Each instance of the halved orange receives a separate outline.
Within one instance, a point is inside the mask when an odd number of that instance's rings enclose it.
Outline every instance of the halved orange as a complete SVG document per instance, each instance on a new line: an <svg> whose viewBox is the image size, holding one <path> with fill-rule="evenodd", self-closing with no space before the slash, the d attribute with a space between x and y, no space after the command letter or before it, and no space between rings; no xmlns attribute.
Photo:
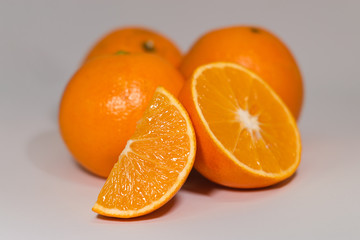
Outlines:
<svg viewBox="0 0 360 240"><path fill-rule="evenodd" d="M237 64L220 62L201 66L194 73L192 77L185 85L180 94L179 98L191 117L196 134L198 147L195 168L208 179L222 185L238 188L255 188L268 186L286 179L295 172L300 162L301 148L300 135L294 118L284 103L268 85L255 74Z"/></svg>
<svg viewBox="0 0 360 240"><path fill-rule="evenodd" d="M126 147L120 155L118 161L114 166L103 187L93 208L94 211L102 215L123 218L137 217L151 212L159 208L171 199L182 186L191 170L195 159L196 145L195 134L189 117L186 111L176 98L160 86L156 91L149 105L142 118L137 124L135 133L127 143Z"/></svg>

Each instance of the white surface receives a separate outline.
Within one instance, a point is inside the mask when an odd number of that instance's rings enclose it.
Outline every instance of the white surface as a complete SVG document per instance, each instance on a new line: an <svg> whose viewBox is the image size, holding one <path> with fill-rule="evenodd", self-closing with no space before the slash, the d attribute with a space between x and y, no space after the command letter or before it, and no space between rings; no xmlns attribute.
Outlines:
<svg viewBox="0 0 360 240"><path fill-rule="evenodd" d="M109 237L120 239L191 239L196 237L206 239L360 239L360 193L359 189L360 177L360 146L359 69L360 42L359 13L360 5L353 1L224 1L146 1L9 1L0 1L0 171L0 239L105 239ZM199 35L211 29L222 25L250 23L267 27L281 37L289 46L299 62L306 84L305 106L300 123L303 142L302 162L295 177L286 183L270 189L251 191L231 190L215 186L198 176L192 176L184 187L169 204L151 215L130 221L102 219L92 212L91 208L104 181L85 172L75 164L61 140L57 128L57 107L64 86L79 65L87 50L101 35L115 27L130 24L146 25L166 34L177 42L184 52Z"/></svg>

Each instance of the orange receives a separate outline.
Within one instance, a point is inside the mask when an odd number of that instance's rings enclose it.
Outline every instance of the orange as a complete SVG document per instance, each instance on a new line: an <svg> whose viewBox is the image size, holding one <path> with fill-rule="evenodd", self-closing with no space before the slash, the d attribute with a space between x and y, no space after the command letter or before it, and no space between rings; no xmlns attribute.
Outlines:
<svg viewBox="0 0 360 240"><path fill-rule="evenodd" d="M195 135L191 122L187 113L178 100L163 88L158 88L142 118L137 124L135 133L128 142L111 172L105 184L101 190L96 203L93 208L94 211L102 215L114 217L125 218L140 216L151 212L159 208L171 199L181 187L184 183L192 168L195 157L196 146Z"/></svg>
<svg viewBox="0 0 360 240"><path fill-rule="evenodd" d="M135 130L136 123L141 117L154 93L157 86L162 85L175 95L179 93L184 81L180 73L169 63L158 56L149 54L125 54L100 57L87 62L78 70L69 82L62 96L59 113L59 122L61 134L68 148L74 157L84 168L97 175L107 177L126 143Z"/></svg>
<svg viewBox="0 0 360 240"><path fill-rule="evenodd" d="M213 63L198 68L195 72L190 81L187 81L179 96L180 100L190 115L197 137L198 148L196 161L194 166L200 173L210 180L219 184L236 188L254 188L265 187L279 182L291 176L296 170L300 161L301 147L300 136L293 116L280 98L262 79L242 66L231 63Z"/></svg>
<svg viewBox="0 0 360 240"><path fill-rule="evenodd" d="M179 65L182 57L181 53L177 46L169 39L163 35L153 30L148 29L141 27L126 27L114 30L106 35L95 44L88 54L85 60L86 61L95 57L112 54L121 51L136 53L149 53L159 55L167 60L176 67Z"/></svg>
<svg viewBox="0 0 360 240"><path fill-rule="evenodd" d="M179 69L187 79L190 78L194 70L198 67L204 64L221 61L237 63L249 69L266 81L283 100L297 120L301 111L303 99L303 83L299 68L294 58L289 50L281 40L273 34L267 30L259 27L247 26L234 26L220 29L212 31L204 35L198 40L195 43L184 57Z"/></svg>

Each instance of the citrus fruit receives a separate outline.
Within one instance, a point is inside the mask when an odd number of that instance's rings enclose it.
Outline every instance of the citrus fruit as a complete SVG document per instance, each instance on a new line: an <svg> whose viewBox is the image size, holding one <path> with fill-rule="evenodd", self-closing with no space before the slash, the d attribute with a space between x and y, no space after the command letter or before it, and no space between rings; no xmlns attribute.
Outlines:
<svg viewBox="0 0 360 240"><path fill-rule="evenodd" d="M195 69L201 65L213 62L231 62L239 64L249 69L265 80L283 100L293 114L296 119L299 117L302 106L303 98L303 84L301 74L298 66L290 51L280 39L267 30L259 27L247 26L233 26L212 31L204 35L198 40L195 43L184 57L180 65L180 69L186 79L190 77Z"/></svg>
<svg viewBox="0 0 360 240"><path fill-rule="evenodd" d="M140 216L151 212L159 208L171 199L181 187L185 181L191 170L194 162L196 147L195 134L191 122L187 113L178 100L163 88L159 87L156 91L148 107L143 116L136 126L136 130L134 134L127 143L125 148L120 155L100 193L96 203L93 208L94 211L102 215L114 217L125 218Z"/></svg>
<svg viewBox="0 0 360 240"><path fill-rule="evenodd" d="M138 53L140 54L111 55L97 58L87 62L72 77L65 89L62 97L59 112L59 122L61 134L68 148L74 157L84 168L97 175L107 177L130 136L134 133L137 121L141 118L157 86L165 86L173 95L178 95L184 81L180 73L169 63L160 57L155 55Z"/></svg>
<svg viewBox="0 0 360 240"><path fill-rule="evenodd" d="M164 58L176 67L178 67L182 57L181 53L177 46L169 39L161 34L153 30L141 27L126 27L114 30L106 35L96 43L93 47L89 52L85 60L86 61L95 57L112 54L121 51L137 53L147 53L156 54Z"/></svg>
<svg viewBox="0 0 360 240"><path fill-rule="evenodd" d="M265 187L281 181L289 177L295 172L300 161L301 147L300 136L293 116L278 95L259 77L245 68L237 64L220 62L201 66L195 72L190 81L187 81L179 95L180 100L190 115L196 133L198 149L194 167L204 176L210 180L219 184L236 188L252 188Z"/></svg>

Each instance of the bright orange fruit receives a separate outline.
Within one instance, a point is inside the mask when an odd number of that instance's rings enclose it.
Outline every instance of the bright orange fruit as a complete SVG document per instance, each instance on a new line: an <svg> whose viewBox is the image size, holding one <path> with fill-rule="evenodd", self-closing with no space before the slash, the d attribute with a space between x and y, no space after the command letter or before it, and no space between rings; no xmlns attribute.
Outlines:
<svg viewBox="0 0 360 240"><path fill-rule="evenodd" d="M169 63L159 56L148 54L127 54L123 55L111 55L97 58L87 62L77 71L67 85L62 97L59 112L59 122L61 134L68 148L74 157L84 168L97 175L107 177L121 152L125 146L127 141L134 133L137 121L141 118L156 88L161 85L167 88L172 94L177 95L182 87L184 81L180 73Z"/></svg>
<svg viewBox="0 0 360 240"><path fill-rule="evenodd" d="M270 85L273 89L283 100L297 120L301 111L303 100L303 82L299 68L292 54L283 42L273 34L267 30L259 27L249 26L233 26L212 31L204 35L198 40L195 43L184 57L180 66L180 70L186 79L190 78L196 68L204 64L215 62L233 62L248 68L259 76Z"/></svg>
<svg viewBox="0 0 360 240"><path fill-rule="evenodd" d="M296 170L300 162L301 148L300 135L293 116L278 95L259 77L242 66L231 63L212 63L198 68L190 80L186 82L179 96L180 100L187 110L191 118L196 132L198 145L197 156L194 167L205 177L219 184L236 188L252 188L265 187L279 182L291 176Z"/></svg>
<svg viewBox="0 0 360 240"><path fill-rule="evenodd" d="M163 88L158 88L142 118L137 124L135 133L130 139L111 172L105 184L101 190L96 203L93 208L94 211L102 215L123 218L137 217L151 212L159 208L171 199L181 187L185 181L191 170L194 162L196 148L195 135L191 122L187 113L178 100Z"/></svg>
<svg viewBox="0 0 360 240"><path fill-rule="evenodd" d="M159 55L168 61L176 67L179 65L182 57L182 55L178 47L169 39L163 35L153 30L141 27L127 27L114 30L106 35L95 44L88 54L85 60L86 61L95 57L106 55L111 55L121 51L127 52L138 53L147 53Z"/></svg>

